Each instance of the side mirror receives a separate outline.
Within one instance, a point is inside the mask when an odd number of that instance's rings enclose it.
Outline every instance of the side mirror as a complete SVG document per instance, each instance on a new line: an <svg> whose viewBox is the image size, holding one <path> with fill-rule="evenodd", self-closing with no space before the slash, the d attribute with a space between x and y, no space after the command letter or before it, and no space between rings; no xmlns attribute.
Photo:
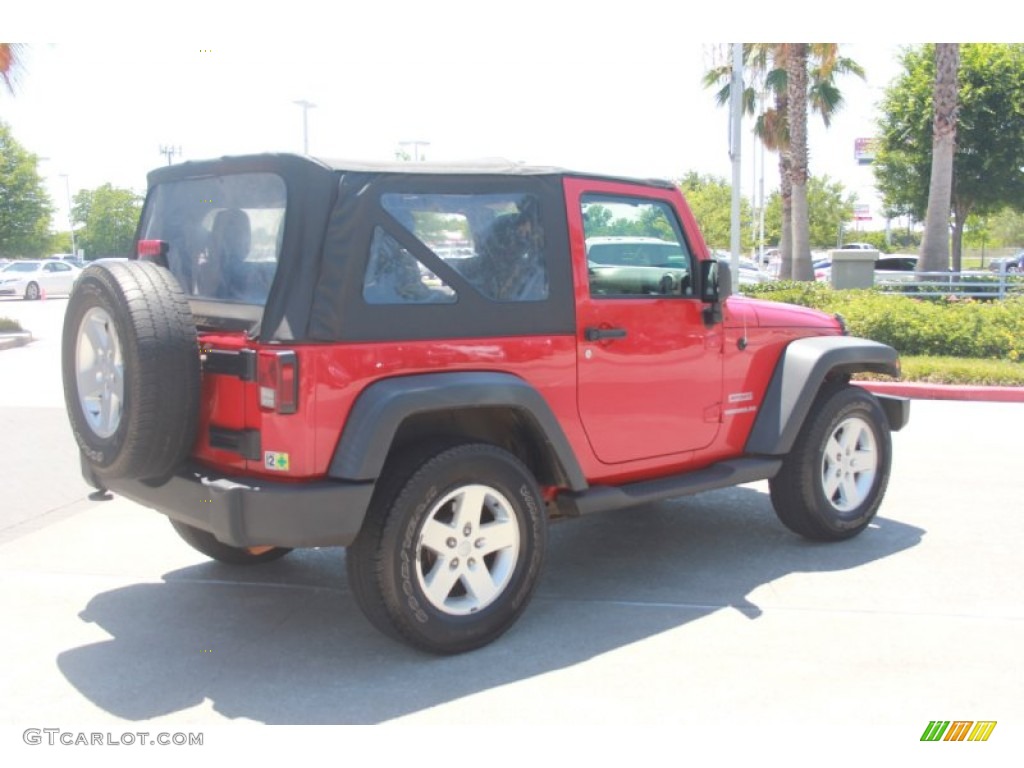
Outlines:
<svg viewBox="0 0 1024 768"><path fill-rule="evenodd" d="M731 269L729 264L712 259L701 263L701 300L708 305L704 311L705 320L706 324L711 325L722 321L722 304L732 293L732 284Z"/></svg>

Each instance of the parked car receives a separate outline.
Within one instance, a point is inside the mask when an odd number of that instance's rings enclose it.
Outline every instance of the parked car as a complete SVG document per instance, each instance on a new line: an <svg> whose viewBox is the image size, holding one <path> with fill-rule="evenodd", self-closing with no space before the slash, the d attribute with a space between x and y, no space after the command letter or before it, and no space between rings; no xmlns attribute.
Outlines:
<svg viewBox="0 0 1024 768"><path fill-rule="evenodd" d="M1013 256L996 258L990 261L988 269L994 272L1000 272L1004 270L1007 272L1016 273L1024 272L1024 251L1021 251Z"/></svg>
<svg viewBox="0 0 1024 768"><path fill-rule="evenodd" d="M44 295L63 294L70 294L76 279L82 270L74 265L58 260L19 260L6 265L0 272L0 295L22 296L25 300L36 300Z"/></svg>
<svg viewBox="0 0 1024 768"><path fill-rule="evenodd" d="M740 256L739 261L739 267L738 284L741 286L759 284L765 282L769 282L775 279L769 272L758 267L755 261L749 258ZM731 254L721 251L715 251L714 256L719 262L723 262L731 264Z"/></svg>
<svg viewBox="0 0 1024 768"><path fill-rule="evenodd" d="M915 273L919 258L915 255L892 255L879 257L875 264L875 282L903 282L915 279Z"/></svg>
<svg viewBox="0 0 1024 768"><path fill-rule="evenodd" d="M603 295L630 294L664 295L683 294L692 295L694 283L690 270L690 259L679 242L673 242L652 236L594 236L586 239L585 244L589 279L593 290Z"/></svg>
<svg viewBox="0 0 1024 768"><path fill-rule="evenodd" d="M812 268L814 272L815 280L829 280L832 264L832 259L830 255L818 258L814 258L812 254Z"/></svg>
<svg viewBox="0 0 1024 768"><path fill-rule="evenodd" d="M878 250L877 247L869 243L859 242L852 242L850 243L846 243L841 246L841 249L846 250Z"/></svg>
<svg viewBox="0 0 1024 768"><path fill-rule="evenodd" d="M82 273L65 312L62 361L66 405L86 481L166 514L178 536L201 553L228 564L249 566L285 557L293 547L344 547L350 591L370 622L386 635L432 653L458 653L498 639L526 608L544 564L549 517L573 518L765 479L780 522L798 534L818 542L848 539L867 529L883 500L891 469L891 434L909 419L909 401L870 393L849 380L856 371L899 374L898 353L888 345L849 336L841 319L815 310L733 296L731 268L711 257L677 184L516 165L357 164L272 153L177 164L152 171L132 261L96 261ZM445 250L454 232L470 253Z"/></svg>
<svg viewBox="0 0 1024 768"><path fill-rule="evenodd" d="M876 283L904 282L915 279L915 272L918 260L917 255L894 255L890 256L883 256L876 260L874 272ZM815 265L815 280L830 282L832 266L831 257L826 261L822 261Z"/></svg>

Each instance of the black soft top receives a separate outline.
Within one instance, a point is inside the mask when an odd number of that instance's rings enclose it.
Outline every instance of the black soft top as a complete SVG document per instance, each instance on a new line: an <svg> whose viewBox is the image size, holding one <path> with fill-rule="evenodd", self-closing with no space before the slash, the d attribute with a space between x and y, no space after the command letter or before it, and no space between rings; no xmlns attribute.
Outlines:
<svg viewBox="0 0 1024 768"><path fill-rule="evenodd" d="M408 162L394 161L380 162L344 159L328 159L288 153L265 153L252 155L227 156L213 159L190 161L155 169L146 176L149 186L167 181L231 173L269 171L280 173L289 181L324 174L343 174L347 172L389 175L426 175L563 176L594 178L666 188L673 188L672 182L664 179L645 179L589 172L575 171L553 166L531 166L499 158L492 158L460 162Z"/></svg>
<svg viewBox="0 0 1024 768"><path fill-rule="evenodd" d="M574 304L563 183L565 177L584 177L672 189L672 182L629 179L492 160L461 163L397 162L378 163L324 159L284 153L226 157L161 167L147 174L150 189L162 184L247 173L273 173L282 177L288 192L280 262L264 308L193 302L193 311L201 325L216 326L228 315L248 325L261 321L258 333L264 341L362 341L512 334L572 334L574 327ZM402 234L402 228L377 202L386 193L462 193L469 189L479 193L528 192L538 200L544 220L550 294L546 300L527 304L488 301L471 289L464 291L459 303L450 305L371 306L362 300L362 268L376 227L390 230L420 261L457 284L460 278L425 246ZM143 212L144 222L153 196L149 197Z"/></svg>

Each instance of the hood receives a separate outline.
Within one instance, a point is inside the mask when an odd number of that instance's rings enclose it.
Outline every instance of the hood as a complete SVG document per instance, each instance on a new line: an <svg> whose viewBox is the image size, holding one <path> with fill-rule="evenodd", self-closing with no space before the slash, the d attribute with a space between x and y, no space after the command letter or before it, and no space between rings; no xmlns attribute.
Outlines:
<svg viewBox="0 0 1024 768"><path fill-rule="evenodd" d="M727 327L737 327L744 324L762 327L812 328L826 329L838 332L843 332L843 326L836 317L821 311L795 305L737 296L732 296L727 303L728 310L725 323Z"/></svg>

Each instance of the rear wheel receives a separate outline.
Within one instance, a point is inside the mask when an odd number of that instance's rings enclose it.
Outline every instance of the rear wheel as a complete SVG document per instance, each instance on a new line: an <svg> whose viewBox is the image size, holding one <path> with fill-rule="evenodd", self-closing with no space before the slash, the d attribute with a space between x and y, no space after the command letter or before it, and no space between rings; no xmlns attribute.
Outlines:
<svg viewBox="0 0 1024 768"><path fill-rule="evenodd" d="M875 515L886 490L891 466L891 438L887 420L876 399L860 387L845 385L829 386L820 392L794 445L781 470L770 482L771 498L778 517L791 530L811 540L832 541L850 538L864 529Z"/></svg>
<svg viewBox="0 0 1024 768"><path fill-rule="evenodd" d="M77 280L66 310L63 334L62 363L65 399L72 430L84 458L98 479L131 479L158 480L167 477L182 463L194 441L199 405L200 363L196 333L187 300L172 273L154 264L136 261L91 264Z"/></svg>
<svg viewBox="0 0 1024 768"><path fill-rule="evenodd" d="M252 565L274 561L288 554L292 550L289 548L266 546L244 548L231 546L220 542L210 533L172 519L171 525L183 540L196 550L213 559L230 565Z"/></svg>
<svg viewBox="0 0 1024 768"><path fill-rule="evenodd" d="M42 294L39 286L36 282L31 282L27 285L24 297L27 300L38 300Z"/></svg>
<svg viewBox="0 0 1024 768"><path fill-rule="evenodd" d="M540 490L530 472L516 457L492 445L463 444L451 448L415 451L389 464L378 483L378 490L360 535L347 552L347 567L350 584L358 604L373 624L388 635L422 649L437 653L458 653L478 648L496 639L512 625L524 609L539 579L546 541L546 520Z"/></svg>

